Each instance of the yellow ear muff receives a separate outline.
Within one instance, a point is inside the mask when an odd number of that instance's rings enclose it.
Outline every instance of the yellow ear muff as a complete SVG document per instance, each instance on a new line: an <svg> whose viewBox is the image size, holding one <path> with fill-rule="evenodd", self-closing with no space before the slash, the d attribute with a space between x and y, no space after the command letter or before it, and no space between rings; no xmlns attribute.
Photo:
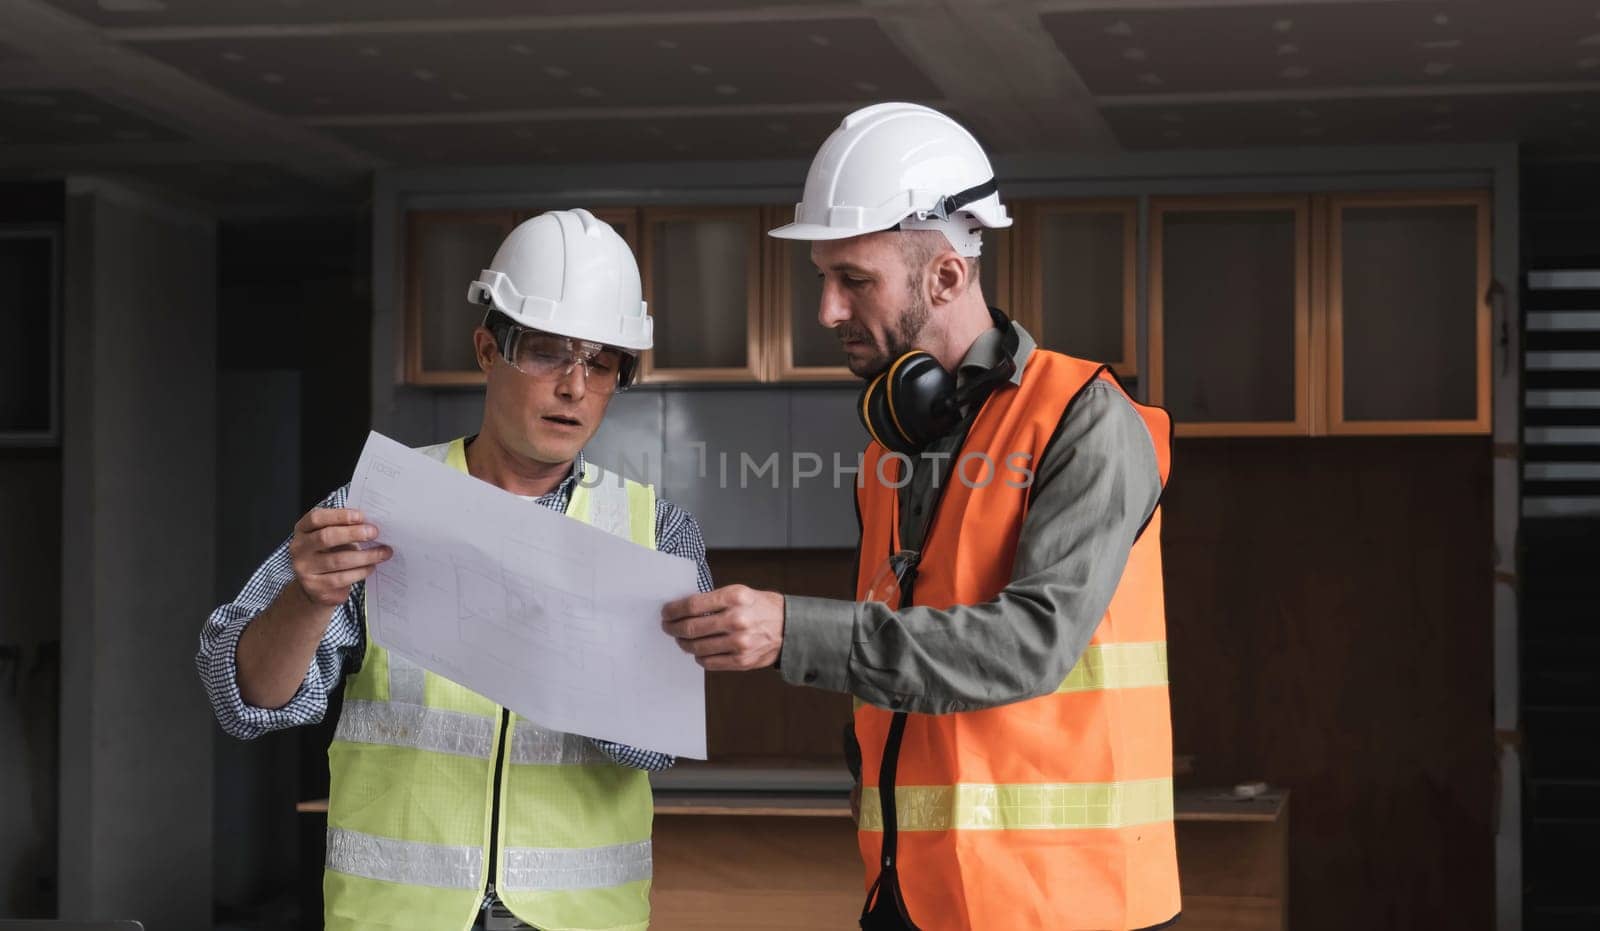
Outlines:
<svg viewBox="0 0 1600 931"><path fill-rule="evenodd" d="M887 396L887 406L890 418L900 435L902 443L909 443L910 439L897 414L894 401L895 391L889 390ZM918 350L912 350L899 357L880 378L887 376L890 387L894 386L896 373L903 364L914 357L926 354Z"/></svg>
<svg viewBox="0 0 1600 931"><path fill-rule="evenodd" d="M887 374L887 370L882 372L871 381L861 395L861 420L874 441L887 448L887 444L878 435L872 424L872 419L869 412L870 405L875 393L879 388Z"/></svg>

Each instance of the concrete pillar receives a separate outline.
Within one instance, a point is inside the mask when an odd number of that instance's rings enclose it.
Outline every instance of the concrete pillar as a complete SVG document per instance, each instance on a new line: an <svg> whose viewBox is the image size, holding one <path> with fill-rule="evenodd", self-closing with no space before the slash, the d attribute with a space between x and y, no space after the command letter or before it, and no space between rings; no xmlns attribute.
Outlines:
<svg viewBox="0 0 1600 931"><path fill-rule="evenodd" d="M69 185L64 346L61 788L59 916L66 919L140 919L150 931L183 931L211 926L213 720L192 666L197 634L213 598L217 452L215 223L102 182L82 180Z"/></svg>

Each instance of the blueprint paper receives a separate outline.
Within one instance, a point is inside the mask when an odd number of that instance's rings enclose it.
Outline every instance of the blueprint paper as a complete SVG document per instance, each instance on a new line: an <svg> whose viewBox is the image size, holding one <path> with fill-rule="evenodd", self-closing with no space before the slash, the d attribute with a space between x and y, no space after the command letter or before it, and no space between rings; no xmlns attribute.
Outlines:
<svg viewBox="0 0 1600 931"><path fill-rule="evenodd" d="M488 698L543 727L694 759L706 759L704 672L659 626L662 604L698 592L693 562L658 552L525 500L373 432L358 462L348 500L379 528L379 540L395 552L366 582L368 632L379 645Z"/></svg>

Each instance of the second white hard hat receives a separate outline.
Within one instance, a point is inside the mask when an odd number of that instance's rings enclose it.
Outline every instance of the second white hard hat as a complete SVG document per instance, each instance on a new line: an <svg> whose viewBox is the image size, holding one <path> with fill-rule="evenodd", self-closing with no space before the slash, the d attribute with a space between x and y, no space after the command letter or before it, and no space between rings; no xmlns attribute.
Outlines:
<svg viewBox="0 0 1600 931"><path fill-rule="evenodd" d="M550 211L519 224L503 241L490 264L468 287L468 301L490 306L525 327L638 352L652 348L653 325L642 297L638 265L626 241L608 224L584 209Z"/></svg>
<svg viewBox="0 0 1600 931"><path fill-rule="evenodd" d="M806 240L840 239L893 228L940 230L963 256L977 256L981 250L981 228L1005 228L1013 223L998 195L993 169L981 146L969 132L945 114L910 103L882 103L852 112L821 146L810 167L801 202L796 205L794 222L770 231L775 238Z"/></svg>

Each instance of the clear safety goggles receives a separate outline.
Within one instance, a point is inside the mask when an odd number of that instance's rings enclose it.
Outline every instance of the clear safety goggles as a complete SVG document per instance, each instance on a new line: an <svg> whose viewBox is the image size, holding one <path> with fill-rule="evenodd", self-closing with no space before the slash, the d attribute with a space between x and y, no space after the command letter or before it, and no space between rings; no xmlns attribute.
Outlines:
<svg viewBox="0 0 1600 931"><path fill-rule="evenodd" d="M500 337L499 346L502 356L521 373L542 381L566 378L576 367L582 366L586 389L602 393L610 393L628 386L633 374L635 358L632 354L612 346L511 325Z"/></svg>

